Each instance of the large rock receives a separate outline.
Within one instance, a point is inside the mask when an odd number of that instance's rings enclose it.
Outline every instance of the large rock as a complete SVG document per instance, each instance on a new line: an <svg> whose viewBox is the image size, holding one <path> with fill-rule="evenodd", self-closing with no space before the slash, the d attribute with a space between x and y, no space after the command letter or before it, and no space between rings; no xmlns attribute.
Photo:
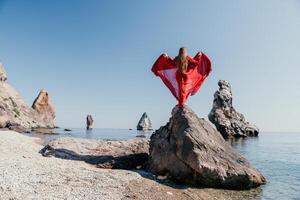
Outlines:
<svg viewBox="0 0 300 200"><path fill-rule="evenodd" d="M152 125L151 121L146 112L142 114L142 116L138 123L137 128L137 130L147 131L148 130L152 130Z"/></svg>
<svg viewBox="0 0 300 200"><path fill-rule="evenodd" d="M65 137L67 138L60 138L56 140L49 142L40 152L44 156L54 156L59 158L84 161L88 163L98 165L96 166L100 168L119 169L129 169L144 165L147 160L148 160L149 144L147 140L142 138L131 139L126 141L118 141L96 140L73 138Z"/></svg>
<svg viewBox="0 0 300 200"><path fill-rule="evenodd" d="M50 98L50 97L46 90L42 89L37 97L34 101L32 107L35 111L36 110L42 120L48 123L48 126L53 127L55 126L54 122L55 116L55 110Z"/></svg>
<svg viewBox="0 0 300 200"><path fill-rule="evenodd" d="M247 189L255 187L265 183L265 179L259 171L254 168L235 150L226 142L218 131L208 122L203 119L199 119L195 113L188 107L181 108L175 107L173 110L171 119L167 124L159 129L151 136L150 147L149 167L150 171L157 175L166 175L173 179L182 183L191 184L202 187L209 187L233 189Z"/></svg>
<svg viewBox="0 0 300 200"><path fill-rule="evenodd" d="M9 128L9 129L21 132L28 132L28 129L39 127L50 128L54 128L54 124L53 121L49 121L48 119L44 119L37 111L29 107L15 89L9 84L5 80L7 79L3 65L1 65L0 72L0 80L1 78L0 85L0 128Z"/></svg>
<svg viewBox="0 0 300 200"><path fill-rule="evenodd" d="M92 115L87 115L86 122L86 129L88 130L92 129L94 120L93 121Z"/></svg>
<svg viewBox="0 0 300 200"><path fill-rule="evenodd" d="M215 125L218 131L222 134L224 138L233 137L238 137L257 136L259 133L259 129L254 125L250 123L245 119L244 115L236 111L233 106L232 99L233 99L232 94L230 83L224 80L220 80L218 83L220 89L215 92L214 97L213 107L211 111L208 116L210 121Z"/></svg>

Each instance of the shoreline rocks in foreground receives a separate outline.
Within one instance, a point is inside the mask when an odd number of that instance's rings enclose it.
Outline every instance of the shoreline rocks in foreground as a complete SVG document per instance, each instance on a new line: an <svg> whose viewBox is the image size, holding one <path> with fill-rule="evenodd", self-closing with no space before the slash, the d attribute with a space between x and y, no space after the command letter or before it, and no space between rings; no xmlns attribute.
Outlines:
<svg viewBox="0 0 300 200"><path fill-rule="evenodd" d="M142 116L137 125L137 130L143 131L154 130L152 129L152 125L151 121L146 112L144 112Z"/></svg>
<svg viewBox="0 0 300 200"><path fill-rule="evenodd" d="M54 110L49 112L49 98L46 99L42 98L40 104L40 109L34 109L29 107L15 89L11 85L7 83L7 76L2 64L1 63L0 72L0 128L6 128L20 132L26 132L33 128L54 128L54 117L55 119Z"/></svg>
<svg viewBox="0 0 300 200"><path fill-rule="evenodd" d="M195 113L189 108L185 106L183 109L176 107L173 109L172 116L169 122L156 131L151 137L150 145L149 168L151 172L157 175L165 175L181 183L191 184L196 186L207 187L233 189L248 189L253 188L265 183L266 181L262 174L254 168L234 149L226 142L218 131L211 126L208 122L203 119L199 119Z"/></svg>
<svg viewBox="0 0 300 200"><path fill-rule="evenodd" d="M217 130L221 133L224 138L235 137L235 138L239 137L256 136L259 134L259 129L254 125L250 123L245 119L244 115L236 111L232 104L233 100L231 88L229 81L221 80L218 82L219 88L215 93L214 98L213 107L208 117L211 122L216 126Z"/></svg>
<svg viewBox="0 0 300 200"><path fill-rule="evenodd" d="M124 141L93 140L67 137L63 138L59 138L55 140L48 143L40 152L44 156L52 156L64 159L73 160L77 160L84 161L88 163L93 164L100 168L113 169L131 169L142 166L146 163L148 159L149 149L149 143L146 139L142 138L137 138Z"/></svg>

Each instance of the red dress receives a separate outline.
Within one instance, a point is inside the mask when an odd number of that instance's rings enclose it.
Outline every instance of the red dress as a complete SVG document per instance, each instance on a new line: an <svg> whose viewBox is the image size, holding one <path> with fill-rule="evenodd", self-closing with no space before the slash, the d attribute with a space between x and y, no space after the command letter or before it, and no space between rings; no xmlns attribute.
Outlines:
<svg viewBox="0 0 300 200"><path fill-rule="evenodd" d="M188 66L186 72L180 73L177 68L175 63L175 59L173 59L165 54L161 55L154 64L151 70L155 75L160 77L164 83L169 89L173 95L178 101L180 107L183 107L189 96L196 94L205 80L212 70L211 63L208 57L202 52L198 52L194 58L188 56Z"/></svg>

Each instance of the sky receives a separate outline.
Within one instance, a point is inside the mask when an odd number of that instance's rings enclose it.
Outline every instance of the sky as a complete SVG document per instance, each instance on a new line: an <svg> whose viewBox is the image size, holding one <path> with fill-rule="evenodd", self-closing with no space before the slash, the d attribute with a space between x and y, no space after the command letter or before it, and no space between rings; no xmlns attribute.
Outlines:
<svg viewBox="0 0 300 200"><path fill-rule="evenodd" d="M217 82L221 79L228 80L231 84L234 98L233 103L235 108L245 115L246 119L255 124L263 131L300 131L300 77L300 0L246 0L242 1L232 0L183 1L179 0L130 0L126 1L118 0L105 1L99 0L53 0L49 1L31 0L0 0L0 57L8 74L8 80L17 90L30 106L42 87L48 91L56 108L57 125L63 127L79 128L85 126L85 118L88 113L93 115L96 128L134 128L143 112L147 112L155 128L162 126L168 121L172 109L177 102L160 80L151 73L150 68L160 54L165 53L174 57L181 46L187 47L190 55L194 55L199 51L203 51L213 62L213 72L203 85L198 94L189 98L188 105L201 117L207 118L212 106L214 92L218 89Z"/></svg>

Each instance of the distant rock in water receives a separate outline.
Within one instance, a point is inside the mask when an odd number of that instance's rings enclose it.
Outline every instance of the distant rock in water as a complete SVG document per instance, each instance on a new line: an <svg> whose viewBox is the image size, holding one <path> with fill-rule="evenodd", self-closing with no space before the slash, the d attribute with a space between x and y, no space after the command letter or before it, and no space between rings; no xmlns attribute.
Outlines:
<svg viewBox="0 0 300 200"><path fill-rule="evenodd" d="M18 93L11 85L7 83L7 77L3 66L1 63L0 72L0 128L8 128L20 132L28 132L32 128L40 127L41 128L54 128L54 120L50 121L44 118L35 110L29 107L24 101Z"/></svg>
<svg viewBox="0 0 300 200"><path fill-rule="evenodd" d="M254 125L247 122L243 114L236 111L232 103L233 99L232 94L230 83L224 80L220 80L218 83L220 89L215 92L214 97L213 107L211 111L208 116L210 121L216 126L217 130L221 133L224 138L233 137L238 137L257 136L259 133L259 129Z"/></svg>
<svg viewBox="0 0 300 200"><path fill-rule="evenodd" d="M6 81L7 79L6 71L5 70L2 63L0 63L0 81Z"/></svg>
<svg viewBox="0 0 300 200"><path fill-rule="evenodd" d="M87 115L86 122L87 126L86 127L87 130L89 130L93 128L93 124L94 120L93 121L92 115Z"/></svg>
<svg viewBox="0 0 300 200"><path fill-rule="evenodd" d="M224 139L218 131L208 122L203 119L198 118L196 114L186 106L184 108L174 107L171 119L167 124L159 129L151 136L148 166L150 171L157 175L166 176L181 183L192 184L201 187L208 187L234 189L248 189L253 188L265 183L266 181L260 172L254 168L234 149Z"/></svg>
<svg viewBox="0 0 300 200"><path fill-rule="evenodd" d="M54 107L52 103L49 95L46 90L42 89L37 97L34 101L32 107L33 109L37 111L43 121L48 122L48 124L50 127L54 127L55 111Z"/></svg>
<svg viewBox="0 0 300 200"><path fill-rule="evenodd" d="M138 123L137 128L137 130L147 131L148 130L152 130L152 125L151 121L146 112L142 114L142 116Z"/></svg>
<svg viewBox="0 0 300 200"><path fill-rule="evenodd" d="M93 140L76 138L67 137L63 138L59 138L55 140L48 143L40 152L44 156L54 156L59 158L84 161L88 163L93 164L100 168L115 169L130 169L142 166L146 163L148 159L149 145L148 141L143 138L137 138L124 141Z"/></svg>

